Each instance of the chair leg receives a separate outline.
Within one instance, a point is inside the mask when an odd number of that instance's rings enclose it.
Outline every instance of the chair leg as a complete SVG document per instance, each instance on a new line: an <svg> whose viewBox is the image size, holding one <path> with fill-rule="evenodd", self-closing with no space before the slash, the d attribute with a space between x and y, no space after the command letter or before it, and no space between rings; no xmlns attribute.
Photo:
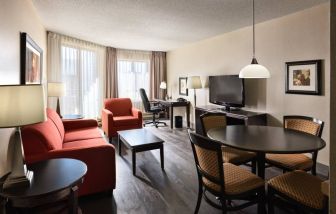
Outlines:
<svg viewBox="0 0 336 214"><path fill-rule="evenodd" d="M274 193L271 187L268 187L268 198L267 196L268 200L268 214L274 214L274 205L273 203L274 201L273 196L274 198Z"/></svg>
<svg viewBox="0 0 336 214"><path fill-rule="evenodd" d="M252 160L251 163L252 164L251 168L251 172L254 174L256 174L256 167L257 163L256 165L256 160Z"/></svg>
<svg viewBox="0 0 336 214"><path fill-rule="evenodd" d="M202 198L203 192L203 188L201 183L199 180L199 186L198 195L197 202L195 210L195 212L193 213L198 214ZM200 177L199 179L201 179Z"/></svg>
<svg viewBox="0 0 336 214"><path fill-rule="evenodd" d="M266 209L265 205L266 207L265 201L266 197L265 199L265 191L264 186L258 193L258 214L264 214L266 213Z"/></svg>
<svg viewBox="0 0 336 214"><path fill-rule="evenodd" d="M227 207L226 200L221 198L220 200L222 207L222 213L225 214L227 213Z"/></svg>

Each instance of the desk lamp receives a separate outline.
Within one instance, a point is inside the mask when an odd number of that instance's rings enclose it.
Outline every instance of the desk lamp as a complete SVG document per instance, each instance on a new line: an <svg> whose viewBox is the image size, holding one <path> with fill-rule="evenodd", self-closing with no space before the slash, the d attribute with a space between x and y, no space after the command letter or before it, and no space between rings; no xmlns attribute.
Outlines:
<svg viewBox="0 0 336 214"><path fill-rule="evenodd" d="M14 126L15 130L11 135L8 146L7 158L8 166L11 171L3 185L3 189L25 186L29 186L31 180L33 176L33 173L27 169L24 163L20 127L31 124L39 123L46 120L46 112L45 108L43 86L41 85L13 85L11 86L0 86L0 96L1 100L0 105L0 128L10 128Z"/></svg>
<svg viewBox="0 0 336 214"><path fill-rule="evenodd" d="M60 104L59 97L61 97L65 95L65 87L64 83L60 82L49 82L48 85L48 97L57 97L57 102L56 111L61 118L62 118L60 110Z"/></svg>

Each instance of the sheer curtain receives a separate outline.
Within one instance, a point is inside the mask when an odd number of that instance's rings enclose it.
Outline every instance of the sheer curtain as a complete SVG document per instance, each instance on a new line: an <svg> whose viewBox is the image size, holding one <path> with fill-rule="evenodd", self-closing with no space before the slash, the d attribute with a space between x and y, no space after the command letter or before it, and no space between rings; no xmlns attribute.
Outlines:
<svg viewBox="0 0 336 214"><path fill-rule="evenodd" d="M49 82L58 81L64 82L66 87L66 92L65 96L61 98L61 111L63 115L68 114L81 114L87 118L99 118L100 113L102 108L104 87L105 71L106 66L105 63L106 52L105 47L96 44L49 32L48 35L48 50L51 56L49 61L50 67L48 71L48 78ZM61 66L56 67L56 64ZM58 44L56 45L50 46L53 44ZM56 55L57 57L52 57Z"/></svg>
<svg viewBox="0 0 336 214"><path fill-rule="evenodd" d="M127 50L117 49L117 60L118 82L118 97L127 97L131 98L134 107L139 108L137 109L142 109L142 103L139 92L139 88L144 88L149 95L150 83L150 67L151 51L143 51Z"/></svg>

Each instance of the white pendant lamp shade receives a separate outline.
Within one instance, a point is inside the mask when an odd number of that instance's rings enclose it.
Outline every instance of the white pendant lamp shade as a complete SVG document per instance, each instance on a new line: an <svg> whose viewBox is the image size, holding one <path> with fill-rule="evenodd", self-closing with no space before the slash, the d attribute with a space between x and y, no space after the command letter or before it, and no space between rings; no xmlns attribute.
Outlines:
<svg viewBox="0 0 336 214"><path fill-rule="evenodd" d="M265 67L261 65L259 65L255 57L255 7L254 0L252 1L253 5L253 58L251 64L246 66L242 69L241 70L239 74L239 78L270 78L270 74L269 70Z"/></svg>
<svg viewBox="0 0 336 214"><path fill-rule="evenodd" d="M267 68L262 65L258 64L250 64L241 69L241 70L239 74L239 78L270 78L270 73Z"/></svg>

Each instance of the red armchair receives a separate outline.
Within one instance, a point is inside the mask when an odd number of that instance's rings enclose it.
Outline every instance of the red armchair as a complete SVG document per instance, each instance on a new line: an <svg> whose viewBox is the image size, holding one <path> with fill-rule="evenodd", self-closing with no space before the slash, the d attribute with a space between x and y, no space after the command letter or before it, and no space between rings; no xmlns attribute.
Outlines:
<svg viewBox="0 0 336 214"><path fill-rule="evenodd" d="M112 98L110 99L105 99L104 103L104 107L102 111L102 127L104 132L108 137L111 141L111 138L117 136L117 131L122 130L134 129L138 128L142 128L142 112L137 109L132 107L131 99L127 98Z"/></svg>
<svg viewBox="0 0 336 214"><path fill-rule="evenodd" d="M97 121L88 119L78 120L66 120L62 121L58 115L54 110L47 109L47 114L48 118L46 122L23 127L21 131L26 163L31 163L43 160L55 158L72 158L80 160L87 164L88 170L83 183L79 189L79 195L85 195L105 191L112 191L115 187L116 178L115 165L115 149L113 145L108 144L97 127Z"/></svg>

